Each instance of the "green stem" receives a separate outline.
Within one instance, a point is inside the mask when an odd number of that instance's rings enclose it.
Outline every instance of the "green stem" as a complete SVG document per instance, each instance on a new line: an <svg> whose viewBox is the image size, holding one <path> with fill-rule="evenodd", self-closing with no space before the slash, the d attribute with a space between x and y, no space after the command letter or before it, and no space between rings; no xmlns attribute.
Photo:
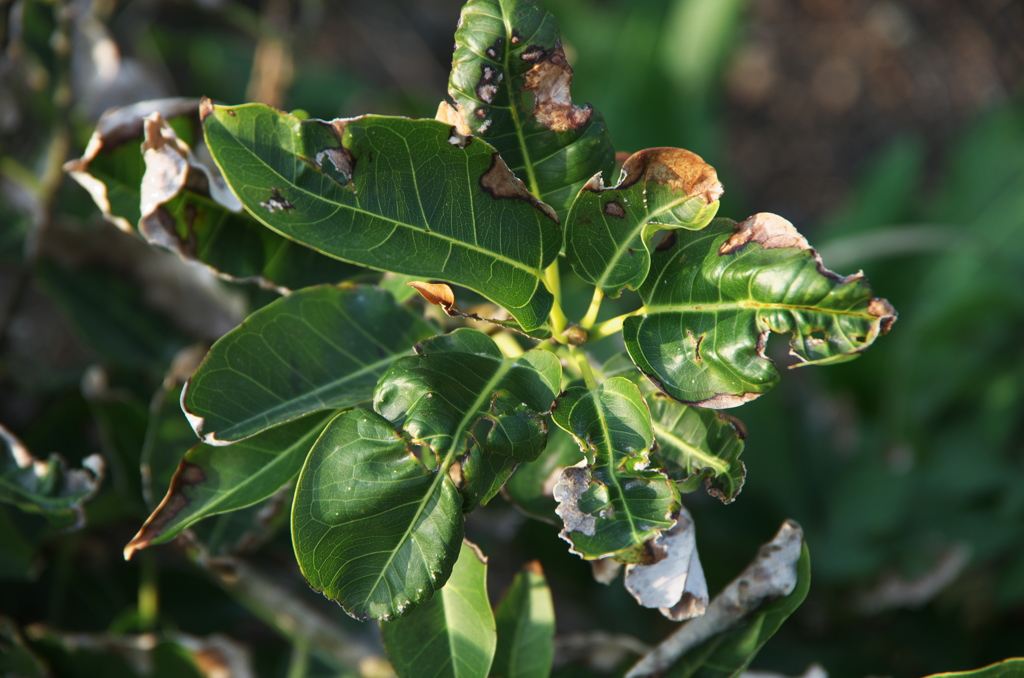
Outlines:
<svg viewBox="0 0 1024 678"><path fill-rule="evenodd" d="M569 346L570 353L579 367L587 388L593 390L597 388L596 380L592 368L586 355L582 350L574 346Z"/></svg>
<svg viewBox="0 0 1024 678"><path fill-rule="evenodd" d="M600 288L595 288L591 303L584 317L579 323L582 328L588 330L594 325L602 303L604 295Z"/></svg>
<svg viewBox="0 0 1024 678"><path fill-rule="evenodd" d="M545 284L554 297L554 301L549 316L553 338L560 343L565 343L563 336L567 323L567 319L561 307L561 294L559 264L557 258L545 271Z"/></svg>
<svg viewBox="0 0 1024 678"><path fill-rule="evenodd" d="M599 324L589 332L589 341L595 341L601 339L621 331L625 319L631 316L638 315L644 312L644 307L639 309L613 318Z"/></svg>
<svg viewBox="0 0 1024 678"><path fill-rule="evenodd" d="M306 678L309 666L310 642L307 637L300 635L294 639L288 670L287 678Z"/></svg>
<svg viewBox="0 0 1024 678"><path fill-rule="evenodd" d="M156 630L159 606L158 567L153 553L147 551L142 554L137 608L139 631L148 632Z"/></svg>

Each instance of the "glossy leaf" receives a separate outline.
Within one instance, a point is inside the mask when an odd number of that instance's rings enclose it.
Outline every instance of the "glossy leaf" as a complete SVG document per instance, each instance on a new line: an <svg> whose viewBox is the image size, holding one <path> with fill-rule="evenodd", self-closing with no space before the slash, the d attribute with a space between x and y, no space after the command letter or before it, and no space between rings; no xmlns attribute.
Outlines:
<svg viewBox="0 0 1024 678"><path fill-rule="evenodd" d="M246 438L275 425L320 409L350 407L369 400L378 378L397 356L407 353L415 342L432 334L434 329L407 309L396 304L389 294L371 286L322 286L300 290L263 307L215 343L203 363L188 382L181 403L197 434L208 444L226 444Z"/></svg>
<svg viewBox="0 0 1024 678"><path fill-rule="evenodd" d="M731 503L742 489L746 471L739 457L744 448L746 429L739 420L716 410L683 405L660 393L653 393L647 396L651 412L655 438L657 442L656 457L662 462L662 468L668 476L679 483L680 491L694 491L702 478L708 492L725 503Z"/></svg>
<svg viewBox="0 0 1024 678"><path fill-rule="evenodd" d="M551 594L539 563L534 560L517 574L504 597L496 608L498 639L494 662L490 675L496 678L546 678L550 675L554 653L555 612Z"/></svg>
<svg viewBox="0 0 1024 678"><path fill-rule="evenodd" d="M241 210L242 206L227 187L208 155L203 159L202 139L197 137L199 100L175 98L141 102L108 111L100 120L83 156L66 164L65 169L88 192L105 217L125 232L139 232L151 243L174 251L185 259L201 262L223 277L234 280L258 282L264 286L285 290L348 279L359 270L287 239L267 229Z"/></svg>
<svg viewBox="0 0 1024 678"><path fill-rule="evenodd" d="M103 459L98 454L84 458L81 469L69 469L64 459L59 454L52 454L44 461L33 456L20 440L0 424L0 502L13 505L24 511L43 515L55 526L67 529L76 529L84 525L84 515L83 504L96 493L103 478L105 466Z"/></svg>
<svg viewBox="0 0 1024 678"><path fill-rule="evenodd" d="M767 391L779 380L778 370L764 352L769 332L791 333L790 352L804 364L824 364L852 360L895 322L895 311L887 301L875 298L861 273L843 278L825 269L815 252L789 222L772 214L758 214L735 226L728 220L718 220L698 234L680 233L671 244L653 253L651 273L639 291L645 304L642 315L627 317L622 330L627 350L637 366L669 395L683 403L715 408L737 407Z"/></svg>
<svg viewBox="0 0 1024 678"><path fill-rule="evenodd" d="M597 173L610 173L614 163L614 152L603 116L589 106L579 107L572 103L569 92L572 70L565 57L554 17L538 3L524 0L472 0L463 5L448 90L457 107L442 103L439 117L493 144L515 175L524 180L532 192L563 217L582 185Z"/></svg>
<svg viewBox="0 0 1024 678"><path fill-rule="evenodd" d="M300 119L260 104L217 108L206 101L201 111L207 141L218 166L247 209L269 228L328 255L371 268L449 282L473 289L508 310L527 331L544 324L554 299L543 283L543 270L558 255L560 237L554 214L527 191L488 143L465 136L440 121L373 116L327 122Z"/></svg>
<svg viewBox="0 0 1024 678"><path fill-rule="evenodd" d="M674 524L673 516L679 505L675 485L660 471L649 468L653 433L649 410L636 384L623 377L615 377L606 381L593 391L583 387L573 387L559 395L552 413L553 420L575 438L585 456L585 463L565 469L554 490L554 495L559 504L557 512L565 524L561 536L572 544L573 551L587 559L612 557L623 562L640 562L644 556L644 544Z"/></svg>
<svg viewBox="0 0 1024 678"><path fill-rule="evenodd" d="M394 619L429 599L445 582L458 555L463 533L462 501L457 489L446 473L428 470L393 425L370 410L352 410L335 417L311 449L297 483L292 516L292 538L298 564L309 585L340 603L347 613L356 618Z"/></svg>
<svg viewBox="0 0 1024 678"><path fill-rule="evenodd" d="M448 583L412 617L381 623L381 634L394 671L401 678L487 678L495 652L496 636L495 619L488 600L486 582L487 569L486 560L474 545L464 542Z"/></svg>
<svg viewBox="0 0 1024 678"><path fill-rule="evenodd" d="M574 439L557 425L550 430L546 448L539 458L532 462L521 464L503 487L503 492L507 499L528 516L559 526L562 522L556 513L557 503L553 496L553 489L564 468L575 464L581 460L582 454Z"/></svg>
<svg viewBox="0 0 1024 678"><path fill-rule="evenodd" d="M484 440L475 440L489 454L509 456L519 461L531 461L543 450L546 439L547 424L543 416L550 408L560 385L561 368L557 358L548 351L533 349L514 359L506 358L491 338L475 330L463 328L448 334L425 340L416 345L417 355L398 359L382 377L374 395L374 407L383 416L406 430L418 444L427 444L437 453L453 450L460 455L465 451L468 438L480 420L490 421L491 427Z"/></svg>
<svg viewBox="0 0 1024 678"><path fill-rule="evenodd" d="M573 268L583 279L599 288L608 297L619 297L623 288L638 289L649 273L651 241L657 231L673 229L698 230L706 226L715 215L723 189L713 168L696 155L683 149L655 148L634 153L624 163L620 180L616 186L606 188L600 175L596 175L583 188L573 203L565 223L566 256Z"/></svg>
<svg viewBox="0 0 1024 678"><path fill-rule="evenodd" d="M296 477L311 447L328 422L329 413L317 413L271 429L231 446L221 447L200 444L189 450L179 464L162 501L125 548L125 558L129 560L135 551L171 540L184 529L207 517L247 507L268 498Z"/></svg>

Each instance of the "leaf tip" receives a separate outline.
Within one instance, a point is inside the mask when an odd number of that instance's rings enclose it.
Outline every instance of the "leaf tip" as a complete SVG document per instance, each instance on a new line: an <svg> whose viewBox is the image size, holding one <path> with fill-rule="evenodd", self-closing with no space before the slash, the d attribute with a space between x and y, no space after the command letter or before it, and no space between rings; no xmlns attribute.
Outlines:
<svg viewBox="0 0 1024 678"><path fill-rule="evenodd" d="M203 96L199 105L199 113L200 121L204 122L208 116L212 114L214 111L215 106L210 98Z"/></svg>

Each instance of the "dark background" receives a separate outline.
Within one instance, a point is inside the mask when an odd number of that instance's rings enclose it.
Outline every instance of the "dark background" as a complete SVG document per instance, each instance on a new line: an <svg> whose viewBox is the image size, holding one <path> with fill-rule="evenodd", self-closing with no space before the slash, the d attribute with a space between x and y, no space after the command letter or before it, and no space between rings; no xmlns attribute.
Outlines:
<svg viewBox="0 0 1024 678"><path fill-rule="evenodd" d="M774 211L793 221L838 273L865 270L877 294L893 301L901 320L862 359L841 366L789 372L774 392L734 412L748 425L746 487L734 505L724 506L700 492L687 497L712 593L733 577L787 517L804 525L814 567L810 597L753 664L795 676L817 661L833 676L912 676L979 666L1024 652L1024 168L1024 3L1013 0L603 0L546 0L562 27L567 55L575 68L574 99L602 110L619 152L664 145L691 148L717 167L726 189L720 215L740 219L759 211ZM64 160L80 155L97 116L108 107L161 96L208 96L223 102L259 101L325 118L381 113L431 117L444 93L459 2L444 0L353 2L97 1L90 3L3 2L4 52L0 77L0 253L0 420L40 456L58 450L72 462L112 446L112 431L145 430L147 403L176 347L211 340L270 296L253 290L223 294L190 288L165 258L102 223L87 195L58 171ZM285 675L289 646L169 546L153 550L142 564L121 562L120 550L146 513L105 490L90 509L90 527L80 533L10 542L0 563L0 612L21 625L94 632L138 631L136 597L148 586L160 590L159 626L199 634L222 632L257 647L261 675ZM654 643L672 629L659 615L638 609L619 585L600 587L547 525L524 522L499 500L470 520L469 531L491 556L492 589L497 596L523 561L540 557L554 589L560 634L602 630ZM134 322L166 323L162 343L137 359L109 349L112 327L68 290L90 295L98 310L123 302ZM95 364L128 392L126 413L103 410L80 384ZM295 574L285 530L249 559L283 577ZM113 272L93 289L74 276L83 260ZM373 636L325 602L322 610L359 637ZM784 340L769 348L786 365ZM196 321L202 308L212 308L212 321ZM0 537L30 530L20 523ZM564 675L592 675L568 666Z"/></svg>

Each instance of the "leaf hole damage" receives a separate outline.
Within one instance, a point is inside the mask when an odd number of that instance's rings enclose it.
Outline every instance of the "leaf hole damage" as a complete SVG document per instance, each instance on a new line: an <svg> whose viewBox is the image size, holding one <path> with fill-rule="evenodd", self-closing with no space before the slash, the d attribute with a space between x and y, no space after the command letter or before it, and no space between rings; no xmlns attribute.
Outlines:
<svg viewBox="0 0 1024 678"><path fill-rule="evenodd" d="M609 215L620 219L624 218L626 214L625 210L619 202L613 200L605 203L604 208L604 212Z"/></svg>
<svg viewBox="0 0 1024 678"><path fill-rule="evenodd" d="M552 49L546 50L539 46L532 46L523 51L520 57L523 61L535 64L526 74L523 92L533 92L534 100L533 105L528 108L537 121L556 132L563 132L580 128L589 121L592 111L589 107L581 108L573 104L570 94L570 87L573 71L567 62L561 42L559 40Z"/></svg>
<svg viewBox="0 0 1024 678"><path fill-rule="evenodd" d="M282 211L289 212L295 209L295 206L286 199L277 188L271 188L271 195L269 199L259 203L259 206L265 209L272 214L278 211Z"/></svg>

